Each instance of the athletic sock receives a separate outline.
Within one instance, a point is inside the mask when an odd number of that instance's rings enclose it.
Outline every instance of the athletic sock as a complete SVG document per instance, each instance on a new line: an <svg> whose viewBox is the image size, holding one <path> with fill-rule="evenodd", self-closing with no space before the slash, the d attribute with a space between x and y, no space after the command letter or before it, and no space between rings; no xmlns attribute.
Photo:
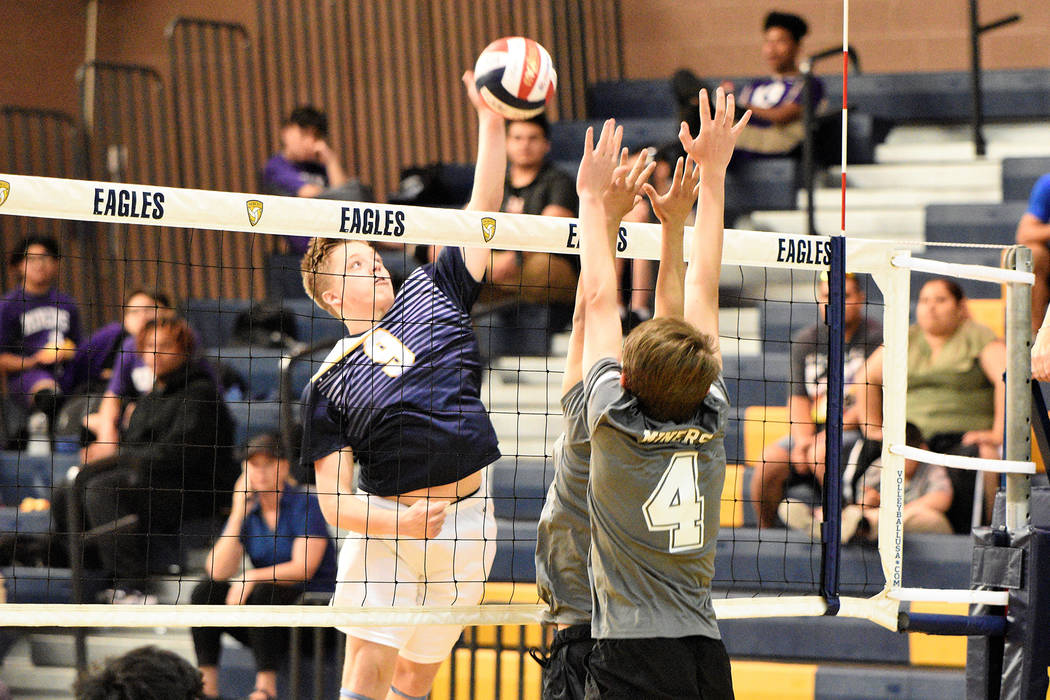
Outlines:
<svg viewBox="0 0 1050 700"><path fill-rule="evenodd" d="M345 688L340 688L340 698L344 698L348 700L374 700L374 699L364 695L356 693Z"/></svg>
<svg viewBox="0 0 1050 700"><path fill-rule="evenodd" d="M429 693L420 696L416 696L410 695L406 693L391 685L390 689L394 694L407 700L427 700L429 697Z"/></svg>

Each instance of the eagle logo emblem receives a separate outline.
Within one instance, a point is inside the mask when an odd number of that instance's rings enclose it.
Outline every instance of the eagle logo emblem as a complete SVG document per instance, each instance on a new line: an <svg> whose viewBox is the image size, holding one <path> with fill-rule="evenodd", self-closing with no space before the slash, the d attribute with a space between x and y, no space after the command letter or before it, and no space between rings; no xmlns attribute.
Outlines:
<svg viewBox="0 0 1050 700"><path fill-rule="evenodd" d="M496 234L496 220L491 217L483 217L481 220L483 238L485 242L490 242Z"/></svg>
<svg viewBox="0 0 1050 700"><path fill-rule="evenodd" d="M253 199L246 202L247 213L250 224L254 227L260 220L263 213L263 202Z"/></svg>
<svg viewBox="0 0 1050 700"><path fill-rule="evenodd" d="M0 180L0 206L2 206L6 201L9 195L10 189L10 182Z"/></svg>

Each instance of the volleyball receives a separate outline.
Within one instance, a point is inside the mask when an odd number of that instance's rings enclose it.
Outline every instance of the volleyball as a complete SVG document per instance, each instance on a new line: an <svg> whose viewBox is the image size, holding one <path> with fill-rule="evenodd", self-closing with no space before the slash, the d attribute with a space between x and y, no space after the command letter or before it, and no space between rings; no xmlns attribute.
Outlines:
<svg viewBox="0 0 1050 700"><path fill-rule="evenodd" d="M527 119L542 113L555 91L557 78L551 57L544 47L533 40L525 37L504 37L493 42L482 51L475 65L475 81L479 94L489 107L509 119Z"/></svg>

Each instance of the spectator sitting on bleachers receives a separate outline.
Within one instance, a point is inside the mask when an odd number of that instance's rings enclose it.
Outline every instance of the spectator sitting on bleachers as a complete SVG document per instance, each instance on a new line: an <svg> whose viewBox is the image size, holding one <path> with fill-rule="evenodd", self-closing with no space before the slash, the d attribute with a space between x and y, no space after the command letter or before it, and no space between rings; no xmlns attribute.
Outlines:
<svg viewBox="0 0 1050 700"><path fill-rule="evenodd" d="M327 115L313 106L303 105L294 109L282 125L279 136L282 149L266 162L262 175L264 192L286 196L333 199L363 202L375 202L375 196L372 188L349 176L335 152L328 143L329 127ZM372 244L384 253L384 259L396 288L419 263L413 258L414 246L411 251L403 245L375 239ZM288 252L299 257L307 250L310 238L299 236L285 236Z"/></svg>
<svg viewBox="0 0 1050 700"><path fill-rule="evenodd" d="M118 658L109 659L101 668L97 668L81 677L74 683L73 692L76 700L205 700L200 673L187 661L175 653L153 646L145 646L130 651Z"/></svg>
<svg viewBox="0 0 1050 700"><path fill-rule="evenodd" d="M108 533L98 537L98 554L104 571L115 580L115 588L105 599L139 601L149 569L149 535L177 535L186 519L214 517L228 503L237 472L232 453L234 425L213 375L194 359L194 336L185 320L163 316L147 322L136 338L136 346L155 379L149 392L140 397L115 455L90 462L81 469L90 473L82 493L87 526L95 528L133 514L139 518L131 532ZM56 522L61 509L56 506Z"/></svg>
<svg viewBox="0 0 1050 700"><path fill-rule="evenodd" d="M933 452L999 459L1003 433L1005 412L1005 345L990 328L977 323L970 318L963 290L954 280L936 278L925 283L921 289L916 309L916 323L909 330L908 363L907 418L919 428ZM883 351L880 347L867 362L868 389L862 426L868 439L882 440L882 419ZM955 496L947 515L956 533L970 533L976 476L974 471L953 469L949 471ZM985 521L990 514L991 499L994 495L995 479L985 479Z"/></svg>
<svg viewBox="0 0 1050 700"><path fill-rule="evenodd" d="M277 434L264 434L251 439L245 448L243 473L234 487L233 505L224 529L204 563L208 577L194 588L191 599L194 604L258 605L291 604L297 602L304 591L333 592L335 583L336 567L335 548L316 497L288 480L290 460ZM271 700L277 696L277 671L288 650L288 628L227 628L205 627L191 629L206 696L218 696L218 669L221 650L220 637L225 631L251 648L256 662L255 690L248 697L253 700ZM237 575L245 555L251 567Z"/></svg>
<svg viewBox="0 0 1050 700"><path fill-rule="evenodd" d="M952 528L946 514L953 501L953 488L946 467L906 459L904 471L904 503L902 512L904 532L921 533L952 534ZM847 543L853 541L877 542L879 522L879 505L881 501L881 465L873 464L864 471L860 491L862 495L859 502L845 507L842 514L842 542ZM926 449L926 444L920 430L910 421L906 427L906 444L910 447Z"/></svg>
<svg viewBox="0 0 1050 700"><path fill-rule="evenodd" d="M754 156L778 156L794 154L805 138L803 118L804 81L798 63L802 40L808 31L808 25L800 16L791 13L771 12L765 18L761 53L771 75L749 81L738 89L728 80L721 85L727 92L735 92L737 109L750 109L753 115L748 127L740 136L736 153ZM681 69L672 77L672 89L679 103L681 116L694 136L699 132L697 102L699 90L706 85L688 69ZM824 89L819 78L811 81L811 104L817 107L823 99Z"/></svg>
<svg viewBox="0 0 1050 700"><path fill-rule="evenodd" d="M823 483L825 460L825 434L823 430L827 414L828 331L826 323L820 322L797 333L791 343L790 386L788 402L790 433L783 439L766 447L751 483L751 498L757 513L760 527L776 527L777 512L787 486L816 478L818 482ZM860 437L859 422L861 415L858 404L853 398L856 386L866 381L862 371L866 360L882 343L882 326L864 315L866 297L859 280L854 275L847 275L845 283L844 338L844 375L847 393L845 399L843 443L846 448ZM822 279L818 295L822 314L826 313L829 290L828 282Z"/></svg>
<svg viewBox="0 0 1050 700"><path fill-rule="evenodd" d="M1038 179L1031 192L1028 208L1019 221L1016 234L1017 244L1026 246L1032 250L1032 268L1035 278L1032 288L1032 326L1034 332L1038 332L1043 322L1047 307L1050 302L1050 174L1045 174Z"/></svg>
<svg viewBox="0 0 1050 700"><path fill-rule="evenodd" d="M62 376L66 365L73 357L80 338L80 321L75 299L55 289L55 283L59 269L59 251L57 242L50 237L32 236L23 240L11 257L11 264L21 266L22 285L0 297L0 371L6 373L6 392L24 405L45 416L51 429L61 398Z"/></svg>
<svg viewBox="0 0 1050 700"><path fill-rule="evenodd" d="M550 126L544 115L527 120L507 121L506 131L508 167L501 210L505 212L564 217L576 217L578 203L573 178L550 162L547 157L550 151ZM562 305L571 314L579 272L579 256L533 252L495 251L489 275L490 283L486 295L498 298L518 298L533 303Z"/></svg>
<svg viewBox="0 0 1050 700"><path fill-rule="evenodd" d="M71 365L70 377L67 384L70 395L84 398L80 406L74 406L76 398L65 407L63 415L70 414L70 418L80 420L90 434L88 450L82 454L82 461L104 457L115 452L119 436L119 423L124 402L132 400L152 387L153 378L135 349L135 339L147 322L165 314L173 313L170 297L162 291L137 289L127 295L123 308L123 320L105 325L97 331L78 349Z"/></svg>

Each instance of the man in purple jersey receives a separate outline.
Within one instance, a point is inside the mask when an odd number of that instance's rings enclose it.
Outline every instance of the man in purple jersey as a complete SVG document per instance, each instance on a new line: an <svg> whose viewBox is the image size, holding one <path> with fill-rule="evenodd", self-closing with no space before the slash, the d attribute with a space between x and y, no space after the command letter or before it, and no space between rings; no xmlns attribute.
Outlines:
<svg viewBox="0 0 1050 700"><path fill-rule="evenodd" d="M771 156L792 155L805 138L802 120L804 106L803 81L798 62L802 39L808 32L808 24L798 15L773 11L766 16L763 27L762 58L771 75L749 81L738 88L732 82L724 81L721 86L727 93L735 93L737 108L752 110L752 116L748 129L741 134L736 149L737 156ZM682 107L683 119L688 122L692 135L698 134L699 126L696 104L698 90L703 86L702 82L688 70L681 70L673 77L672 85ZM812 84L811 104L818 105L824 97L824 88L819 79L813 79Z"/></svg>
<svg viewBox="0 0 1050 700"><path fill-rule="evenodd" d="M267 190L284 196L317 197L327 189L340 187L349 180L344 168L328 142L328 119L324 113L311 106L306 105L295 108L283 124L280 131L281 150L270 158L264 167L263 178Z"/></svg>
<svg viewBox="0 0 1050 700"><path fill-rule="evenodd" d="M53 287L58 271L59 252L57 243L52 237L32 236L23 241L11 258L12 266L21 266L22 285L0 298L0 369L7 374L7 393L30 407L43 412L52 422L59 401L61 377L66 363L72 359L80 339L80 322L76 302Z"/></svg>

